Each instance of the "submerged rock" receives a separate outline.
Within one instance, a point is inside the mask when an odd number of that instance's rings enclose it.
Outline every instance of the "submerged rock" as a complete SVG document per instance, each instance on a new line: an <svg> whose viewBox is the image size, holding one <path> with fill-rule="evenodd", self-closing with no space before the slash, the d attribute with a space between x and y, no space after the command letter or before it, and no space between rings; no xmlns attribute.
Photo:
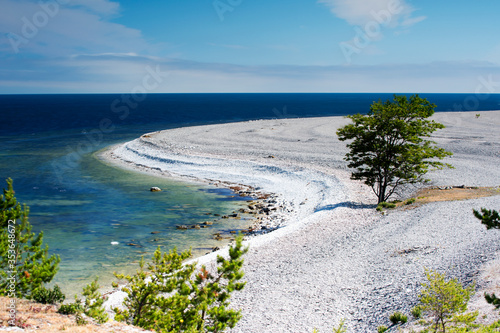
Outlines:
<svg viewBox="0 0 500 333"><path fill-rule="evenodd" d="M151 187L150 190L152 192L158 192L163 191L158 187Z"/></svg>

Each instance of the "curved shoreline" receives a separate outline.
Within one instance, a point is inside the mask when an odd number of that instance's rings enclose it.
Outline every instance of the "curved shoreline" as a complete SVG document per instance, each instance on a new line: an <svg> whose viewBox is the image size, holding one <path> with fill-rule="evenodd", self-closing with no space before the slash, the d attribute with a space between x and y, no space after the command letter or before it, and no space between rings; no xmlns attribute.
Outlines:
<svg viewBox="0 0 500 333"><path fill-rule="evenodd" d="M376 329L376 324L386 324L388 313L409 308L415 300L418 284L423 278L423 267L444 270L464 281L470 279L483 263L494 258L500 249L500 235L486 232L470 213L473 207L484 206L491 207L499 204L498 196L464 201L435 203L409 210L397 210L384 217L372 210L375 201L370 190L358 182L351 181L343 157L346 151L345 144L336 140L335 130L348 121L341 117L271 120L183 128L151 133L106 152L105 159L138 168L150 172L188 179L213 179L252 186L266 192L277 193L294 211L284 216L286 227L250 240L251 251L247 254L245 268L248 283L246 288L234 297L233 305L243 310L243 318L233 332L272 332L311 331L315 327L326 332L343 317L353 332L368 332ZM478 121L472 113L437 113L434 117L448 128L437 132L434 138L440 146L457 153L450 162L455 165L456 170L434 172L430 175L436 185L496 186L500 175L498 168L500 110L483 113ZM415 248L419 257L392 255L408 248ZM196 260L209 263L213 261L215 253Z"/></svg>

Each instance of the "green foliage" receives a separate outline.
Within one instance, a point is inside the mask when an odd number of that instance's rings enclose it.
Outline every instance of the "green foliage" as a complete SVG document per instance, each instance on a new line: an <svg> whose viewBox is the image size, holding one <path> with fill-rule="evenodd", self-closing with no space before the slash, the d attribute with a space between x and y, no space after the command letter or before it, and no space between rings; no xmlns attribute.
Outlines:
<svg viewBox="0 0 500 333"><path fill-rule="evenodd" d="M422 307L419 305L418 305L413 308L412 308L411 312L414 318L416 319L420 319L422 316Z"/></svg>
<svg viewBox="0 0 500 333"><path fill-rule="evenodd" d="M433 318L431 322L426 322L426 325L431 327L436 332L446 332L447 325L452 322L456 326L462 324L468 326L476 319L478 313L466 314L467 304L474 291L474 284L464 289L456 279L451 279L447 280L443 274L426 270L427 282L422 285L423 287L419 298L421 304L422 312Z"/></svg>
<svg viewBox="0 0 500 333"><path fill-rule="evenodd" d="M236 239L235 245L229 248L229 260L219 255L217 259L217 273L210 273L204 266L197 270L195 263L183 265L183 261L191 256L191 251L186 251L179 254L176 249L163 254L158 248L154 254L151 262L145 271L145 260L141 260L139 269L134 276L115 274L118 279L125 279L128 283L122 290L128 294L124 302L125 309L114 309L116 314L115 319L147 329L162 332L222 332L229 327L233 328L241 317L241 312L229 308L229 299L232 292L242 290L246 283L240 281L244 274L242 270L243 262L242 256L249 250L242 247L242 238L240 234Z"/></svg>
<svg viewBox="0 0 500 333"><path fill-rule="evenodd" d="M484 224L488 230L491 229L500 229L500 214L495 210L489 210L485 208L481 208L481 212L474 209L473 212L474 216L480 220L482 224ZM500 299L494 294L489 294L485 293L485 298L488 303L494 305L496 309L500 309Z"/></svg>
<svg viewBox="0 0 500 333"><path fill-rule="evenodd" d="M380 211L381 211L385 208L388 209L392 209L396 207L396 204L394 203L384 202L380 202L377 206L377 210Z"/></svg>
<svg viewBox="0 0 500 333"><path fill-rule="evenodd" d="M484 224L488 230L491 229L500 229L500 214L495 210L490 210L483 208L481 208L481 212L478 211L474 209L473 212L474 216L480 220L481 220L482 224Z"/></svg>
<svg viewBox="0 0 500 333"><path fill-rule="evenodd" d="M407 316L402 313L398 311L396 311L389 317L390 321L395 325L402 323L403 324L407 322Z"/></svg>
<svg viewBox="0 0 500 333"><path fill-rule="evenodd" d="M98 289L99 289L98 278L95 278L95 280L83 288L82 294L85 298L83 301L76 296L75 297L75 302L70 304L64 304L60 306L58 313L65 314L75 314L77 323L79 325L83 325L87 323L83 315L83 314L94 319L99 323L104 323L108 321L108 316L103 306L104 299Z"/></svg>
<svg viewBox="0 0 500 333"><path fill-rule="evenodd" d="M485 298L488 303L494 305L496 309L500 309L500 300L494 293L492 294L485 293Z"/></svg>
<svg viewBox="0 0 500 333"><path fill-rule="evenodd" d="M345 319L342 319L337 327L338 328L333 328L333 332L336 333L343 333L347 332L347 328L345 326Z"/></svg>
<svg viewBox="0 0 500 333"><path fill-rule="evenodd" d="M378 333L383 333L387 331L388 329L386 326L382 325L378 327L377 330Z"/></svg>
<svg viewBox="0 0 500 333"><path fill-rule="evenodd" d="M95 280L88 285L83 288L83 292L82 294L85 298L83 306L84 313L88 316L94 319L99 323L104 323L108 321L108 316L103 306L104 298L98 290L99 288L98 279L96 276Z"/></svg>
<svg viewBox="0 0 500 333"><path fill-rule="evenodd" d="M2 190L4 194L0 196L0 295L4 296L22 298L32 298L32 292L42 287L44 283L49 283L57 273L60 260L59 256L48 256L48 245L43 246L43 231L37 235L31 231L32 227L28 220L29 209L26 205L22 206L17 201L15 197L11 179L7 179L7 189Z"/></svg>
<svg viewBox="0 0 500 333"><path fill-rule="evenodd" d="M55 285L53 289L47 289L43 286L37 289L32 292L32 299L37 302L39 303L46 304L51 304L62 303L65 299L66 296L63 294L58 285Z"/></svg>
<svg viewBox="0 0 500 333"><path fill-rule="evenodd" d="M333 332L336 333L343 333L347 332L347 329L345 325L345 319L341 319L341 320L338 326L333 328ZM319 332L316 328L315 330L314 328L313 333L319 333Z"/></svg>
<svg viewBox="0 0 500 333"><path fill-rule="evenodd" d="M433 115L436 106L416 95L410 97L394 95L394 101L378 102L373 103L368 114L364 115L359 114L348 116L353 122L336 131L340 141L354 140L346 146L351 150L346 155L345 160L349 162L348 167L354 169L350 178L357 180L363 180L377 195L379 203L387 200L395 191L401 185L428 181L422 177L432 168L439 169L452 166L437 161L453 154L435 146L435 142L423 139L423 137L429 137L435 130L445 128L442 124L425 119Z"/></svg>
<svg viewBox="0 0 500 333"><path fill-rule="evenodd" d="M411 198L405 201L405 205L410 205L414 203L415 203L416 199L415 198Z"/></svg>
<svg viewBox="0 0 500 333"><path fill-rule="evenodd" d="M83 311L83 307L81 303L80 302L76 302L74 303L66 304L62 304L59 308L57 312L61 314L69 315L73 314L82 313Z"/></svg>
<svg viewBox="0 0 500 333"><path fill-rule="evenodd" d="M86 319L84 317L81 312L77 312L75 317L77 325L79 326L86 325L88 323Z"/></svg>

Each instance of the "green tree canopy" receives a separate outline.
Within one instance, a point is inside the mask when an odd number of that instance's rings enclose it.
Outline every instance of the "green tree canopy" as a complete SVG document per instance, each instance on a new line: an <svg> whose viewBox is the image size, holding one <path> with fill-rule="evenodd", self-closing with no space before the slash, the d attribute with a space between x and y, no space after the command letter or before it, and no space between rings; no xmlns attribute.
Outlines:
<svg viewBox="0 0 500 333"><path fill-rule="evenodd" d="M424 139L432 134L435 130L445 128L442 124L426 119L434 114L435 105L416 95L410 97L394 95L394 101L375 102L371 105L370 112L366 115L359 114L348 116L353 122L337 130L337 134L340 141L353 140L347 146L350 150L346 155L345 160L349 162L348 167L356 170L352 172L351 178L357 180L364 180L365 184L371 187L378 198L378 203L386 201L401 185L429 181L423 177L431 168L439 169L452 166L436 161L453 154L437 147L435 142Z"/></svg>
<svg viewBox="0 0 500 333"><path fill-rule="evenodd" d="M48 246L43 247L43 231L37 235L31 231L32 227L28 220L29 209L26 205L22 206L18 203L13 189L12 180L8 178L7 183L7 189L3 190L4 195L0 195L0 275L0 295L22 298L31 298L31 295L34 290L51 281L57 272L60 260L59 256L49 256L48 251Z"/></svg>

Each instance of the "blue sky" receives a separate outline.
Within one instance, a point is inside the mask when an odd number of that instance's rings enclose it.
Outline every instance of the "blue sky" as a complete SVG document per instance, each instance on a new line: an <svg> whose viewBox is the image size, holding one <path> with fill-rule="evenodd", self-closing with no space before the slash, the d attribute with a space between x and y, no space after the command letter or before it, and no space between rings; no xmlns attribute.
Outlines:
<svg viewBox="0 0 500 333"><path fill-rule="evenodd" d="M146 91L152 93L179 92L474 92L500 93L500 36L497 23L500 4L497 0L466 1L355 0L270 0L153 0L149 1L73 0L1 0L0 25L0 93L122 93Z"/></svg>

